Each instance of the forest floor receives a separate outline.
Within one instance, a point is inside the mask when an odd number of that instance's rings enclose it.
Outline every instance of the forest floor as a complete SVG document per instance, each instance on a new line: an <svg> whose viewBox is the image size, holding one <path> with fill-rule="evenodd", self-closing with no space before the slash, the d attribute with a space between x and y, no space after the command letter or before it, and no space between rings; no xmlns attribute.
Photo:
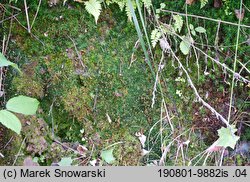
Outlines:
<svg viewBox="0 0 250 182"><path fill-rule="evenodd" d="M165 70L161 73L164 77L162 82L164 95L166 102L162 102L161 93L157 91L154 107L152 107L152 100L155 80L146 62L142 51L137 42L138 38L134 25L128 21L125 14L107 8L101 15L97 25L92 18L80 5L75 3L65 6L60 5L49 7L45 2L41 8L30 34L15 20L4 27L6 31L11 31L11 35L8 48L8 59L18 64L22 71L22 75L11 69L6 74L6 100L16 95L25 95L39 99L40 103L39 111L36 116L26 116L18 115L22 122L23 127L21 136L16 135L0 126L0 151L6 158L0 159L0 165L25 165L30 158L40 165L50 165L58 163L63 158L73 158L73 164L82 165L111 165L102 160L103 151L109 151L109 158L114 158L112 165L157 165L170 142L176 143L170 147L165 161L167 165L187 165L190 160L208 148L218 138L217 130L224 126L215 115L197 102L196 98L185 77L179 70L177 63L169 57L165 64ZM188 68L201 96L223 116L227 118L229 107L230 89L229 78L217 67L211 63L203 64L205 58L201 58L201 76L197 78L197 69L194 55L187 59L179 53L179 57ZM244 84L239 84L234 92L236 100L232 114L233 122L239 127L237 134L241 135L241 139L235 150L228 150L225 157L224 165L249 165L250 137L250 129L242 122L249 120L249 88ZM249 46L243 47L239 58L244 62L249 58ZM208 164L214 164L219 155L215 153L207 160ZM160 48L156 48L155 53L155 60L161 60ZM26 24L26 17L22 14L18 17L21 24ZM224 58L225 54L218 51L215 56ZM228 61L234 56L228 51ZM171 119L174 129L170 127L169 118ZM159 65L157 61L154 66Z"/></svg>

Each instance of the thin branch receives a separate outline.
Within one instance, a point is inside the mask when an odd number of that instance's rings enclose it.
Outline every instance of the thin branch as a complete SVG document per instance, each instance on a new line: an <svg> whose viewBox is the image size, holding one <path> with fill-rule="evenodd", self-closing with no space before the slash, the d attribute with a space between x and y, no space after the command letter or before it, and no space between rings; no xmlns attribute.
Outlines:
<svg viewBox="0 0 250 182"><path fill-rule="evenodd" d="M0 21L0 24L4 22L17 16L22 13L20 12L16 14L4 19Z"/></svg>
<svg viewBox="0 0 250 182"><path fill-rule="evenodd" d="M208 109L214 114L215 114L215 116L225 124L226 124L226 126L230 127L230 126L227 120L220 114L210 105L201 98L199 94L190 77L187 71L184 67L180 60L179 59L173 51L174 50L170 49L172 54L174 57L178 62L180 66L180 67L185 73L189 83L195 94L198 99L199 103L200 102Z"/></svg>
<svg viewBox="0 0 250 182"><path fill-rule="evenodd" d="M238 51L238 47L240 32L241 18L239 18L238 25L237 33L236 44L235 54L234 61L233 70L235 73L236 69L237 61ZM230 102L228 116L228 122L230 122L232 108L233 96L234 89L235 77L233 77L232 80L231 87L230 98ZM240 9L240 15L242 12L242 6L243 0L241 0Z"/></svg>
<svg viewBox="0 0 250 182"><path fill-rule="evenodd" d="M28 33L31 33L31 29L29 20L28 9L26 0L24 0L25 11L27 24Z"/></svg>
<svg viewBox="0 0 250 182"><path fill-rule="evenodd" d="M187 16L190 17L194 17L196 18L208 20L216 22L220 22L226 24L227 24L235 26L239 26L237 25L239 24L226 21L222 21L224 20L210 18L197 15L187 14ZM181 16L186 16L186 14L184 13L177 12L168 10L161 10L162 12L166 12L180 15ZM242 24L241 23L240 27L250 28L250 26Z"/></svg>
<svg viewBox="0 0 250 182"><path fill-rule="evenodd" d="M70 36L68 36L70 40L71 40L73 44L78 57L78 59L82 67L85 69L86 67L83 62L82 57L81 55L80 55L75 42Z"/></svg>
<svg viewBox="0 0 250 182"><path fill-rule="evenodd" d="M39 2L37 10L31 25L31 30L33 26L37 17L41 4L41 1L43 0L39 0Z"/></svg>

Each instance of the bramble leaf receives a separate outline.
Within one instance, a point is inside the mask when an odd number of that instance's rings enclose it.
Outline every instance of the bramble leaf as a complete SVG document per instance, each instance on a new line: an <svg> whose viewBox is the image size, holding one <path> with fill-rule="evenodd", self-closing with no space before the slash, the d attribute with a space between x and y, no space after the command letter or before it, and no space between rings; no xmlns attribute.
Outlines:
<svg viewBox="0 0 250 182"><path fill-rule="evenodd" d="M21 128L21 123L19 119L12 113L6 110L1 110L0 113L0 123L1 123L6 127L12 130L18 134L20 134Z"/></svg>
<svg viewBox="0 0 250 182"><path fill-rule="evenodd" d="M20 95L22 96L19 96L12 98L7 102L6 106L7 110L26 115L32 115L36 114L37 108L38 110L39 101L36 99Z"/></svg>

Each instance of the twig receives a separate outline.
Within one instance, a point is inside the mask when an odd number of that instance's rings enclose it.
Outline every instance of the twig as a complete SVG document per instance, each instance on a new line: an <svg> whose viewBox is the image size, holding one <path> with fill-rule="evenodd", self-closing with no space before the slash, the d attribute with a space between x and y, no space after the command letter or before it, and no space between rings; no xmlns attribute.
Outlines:
<svg viewBox="0 0 250 182"><path fill-rule="evenodd" d="M15 155L15 159L12 165L13 166L14 166L19 156L23 145L24 145L26 139L26 135L22 142L18 152L16 156Z"/></svg>
<svg viewBox="0 0 250 182"><path fill-rule="evenodd" d="M178 62L180 66L180 67L185 73L189 83L195 94L198 99L199 103L200 102L214 114L215 114L215 116L219 119L225 124L226 124L226 126L230 127L230 126L227 120L220 114L210 105L201 98L199 94L190 77L187 71L184 67L179 59L173 51L174 50L170 49L172 54L174 57Z"/></svg>
<svg viewBox="0 0 250 182"><path fill-rule="evenodd" d="M20 12L16 14L4 19L0 21L0 24L4 22L17 16L22 13Z"/></svg>
<svg viewBox="0 0 250 182"><path fill-rule="evenodd" d="M41 3L42 0L39 0L39 2L37 10L31 25L31 30L33 26L37 17L40 7Z"/></svg>
<svg viewBox="0 0 250 182"><path fill-rule="evenodd" d="M208 20L216 22L220 22L226 24L237 26L239 25L236 23L229 22L227 21L222 21L224 20L210 18L197 15L188 14L186 15L190 17L194 17L196 18ZM181 16L187 16L185 15L187 14L178 12L167 10L161 10L161 11L170 13L177 14ZM250 26L242 24L241 23L240 27L250 28Z"/></svg>
<svg viewBox="0 0 250 182"><path fill-rule="evenodd" d="M48 115L49 116L51 117L52 129L52 137L54 138L55 137L54 130L54 122L53 113L53 109L54 103L56 99L54 98L52 103L50 107L50 109Z"/></svg>
<svg viewBox="0 0 250 182"><path fill-rule="evenodd" d="M83 63L82 56L80 55L75 42L70 36L68 36L70 40L71 40L73 44L78 57L78 59L82 67L85 69L86 67Z"/></svg>
<svg viewBox="0 0 250 182"><path fill-rule="evenodd" d="M25 11L27 24L28 33L31 33L31 29L29 20L28 9L26 0L24 0Z"/></svg>
<svg viewBox="0 0 250 182"><path fill-rule="evenodd" d="M4 158L4 156L0 151L0 157Z"/></svg>
<svg viewBox="0 0 250 182"><path fill-rule="evenodd" d="M237 61L238 50L239 36L240 32L241 18L239 18L238 25L237 35L236 42L236 47L234 61L233 70L235 73L236 69ZM230 98L230 102L228 116L228 122L230 122L232 108L233 96L234 89L235 77L233 77L232 80L231 87ZM240 9L240 15L242 12L242 6L243 0L241 0Z"/></svg>
<svg viewBox="0 0 250 182"><path fill-rule="evenodd" d="M162 56L160 62L158 66L158 71L157 71L155 80L154 87L152 94L152 96L153 94L151 107L152 109L155 103L155 99L156 95L155 94L157 90L157 85L159 81L159 74L162 69L163 66L164 68L164 65L162 65L162 61L164 60L164 53L162 50Z"/></svg>
<svg viewBox="0 0 250 182"><path fill-rule="evenodd" d="M7 142L3 148L5 149L8 145L13 139L13 135L8 142Z"/></svg>

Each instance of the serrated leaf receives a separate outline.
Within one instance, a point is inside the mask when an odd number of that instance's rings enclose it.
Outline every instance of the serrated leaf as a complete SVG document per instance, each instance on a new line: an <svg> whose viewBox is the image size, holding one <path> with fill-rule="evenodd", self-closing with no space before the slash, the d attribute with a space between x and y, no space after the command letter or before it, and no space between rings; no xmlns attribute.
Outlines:
<svg viewBox="0 0 250 182"><path fill-rule="evenodd" d="M228 128L222 127L221 129L217 130L218 132L219 138L216 143L216 146L226 147L230 147L230 148L234 149L236 144L240 137L235 135L236 134L234 134L237 130L234 125L231 125L231 128L227 127Z"/></svg>
<svg viewBox="0 0 250 182"><path fill-rule="evenodd" d="M159 40L161 36L161 32L157 29L154 29L151 33L151 41L153 48L155 47Z"/></svg>
<svg viewBox="0 0 250 182"><path fill-rule="evenodd" d="M105 150L101 152L101 156L103 160L104 160L109 164L113 163L115 160L114 156L113 155L113 150L115 149L111 149L109 150Z"/></svg>
<svg viewBox="0 0 250 182"><path fill-rule="evenodd" d="M206 29L202 27L196 27L195 30L196 31L200 33L205 33L206 31Z"/></svg>
<svg viewBox="0 0 250 182"><path fill-rule="evenodd" d="M19 96L12 98L7 102L6 106L7 110L26 115L32 115L36 114L37 108L38 110L39 101L36 99L20 95L22 96Z"/></svg>
<svg viewBox="0 0 250 182"><path fill-rule="evenodd" d="M97 0L90 0L86 2L84 2L86 11L94 16L96 24L97 24L98 19L100 15L102 7L101 8L101 3Z"/></svg>
<svg viewBox="0 0 250 182"><path fill-rule="evenodd" d="M176 31L180 32L183 26L183 20L181 16L179 15L173 15L173 18L175 22L174 23L174 27L175 31Z"/></svg>
<svg viewBox="0 0 250 182"><path fill-rule="evenodd" d="M70 157L64 157L66 158L62 158L60 162L57 164L60 166L71 166L73 161Z"/></svg>
<svg viewBox="0 0 250 182"><path fill-rule="evenodd" d="M6 127L10 129L18 134L20 134L21 128L22 127L21 124L20 120L12 113L6 110L1 110L0 113L0 123L1 123Z"/></svg>
<svg viewBox="0 0 250 182"><path fill-rule="evenodd" d="M188 37L184 37L181 43L180 44L180 49L183 54L186 55L189 53L191 45L190 40L189 41Z"/></svg>
<svg viewBox="0 0 250 182"><path fill-rule="evenodd" d="M150 9L152 5L152 1L150 0L142 0L142 1L144 5L147 9L150 14Z"/></svg>
<svg viewBox="0 0 250 182"><path fill-rule="evenodd" d="M129 21L132 21L132 13L130 9L129 5L127 2L125 9L125 11ZM136 9L136 6L135 1L133 1L131 2L134 9Z"/></svg>
<svg viewBox="0 0 250 182"><path fill-rule="evenodd" d="M199 0L201 1L201 5L200 8L203 8L208 2L208 0Z"/></svg>

